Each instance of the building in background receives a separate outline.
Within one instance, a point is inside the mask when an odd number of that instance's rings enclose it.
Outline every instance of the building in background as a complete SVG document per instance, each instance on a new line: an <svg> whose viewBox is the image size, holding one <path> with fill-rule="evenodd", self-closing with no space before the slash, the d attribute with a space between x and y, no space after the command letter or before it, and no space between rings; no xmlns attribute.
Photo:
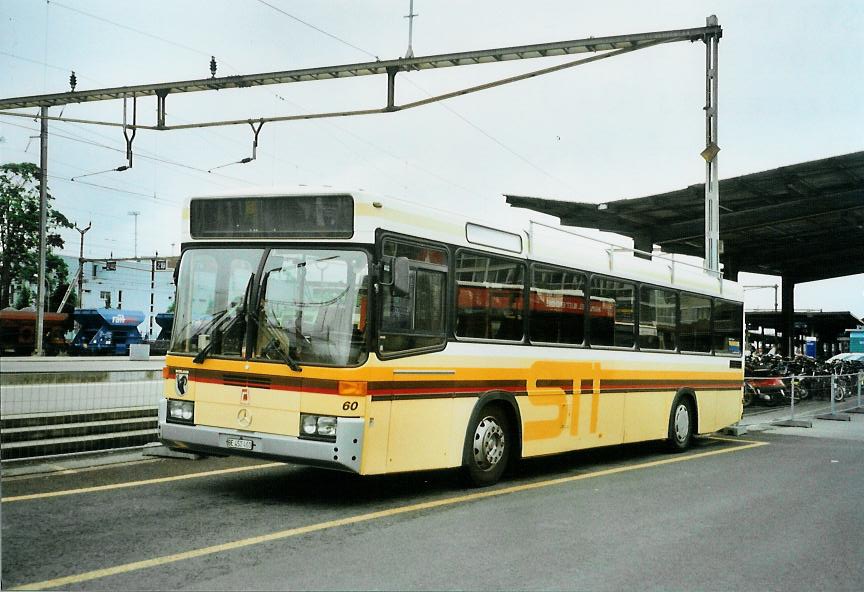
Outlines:
<svg viewBox="0 0 864 592"><path fill-rule="evenodd" d="M150 257L105 259L84 259L83 290L79 308L106 308L136 310L144 313L144 320L138 328L145 340L155 339L161 328L155 323L155 315L173 310L175 290L173 276L175 267L179 261L179 257L161 257L157 256ZM76 274L79 264L78 258L63 255L70 272L69 281L73 283L77 292L77 278Z"/></svg>
<svg viewBox="0 0 864 592"><path fill-rule="evenodd" d="M850 330L856 330L864 325L864 320L858 318L848 311L820 311L796 310L794 314L794 323L795 333L793 339L794 351L822 359L828 358L838 353L850 351ZM749 342L759 350L766 352L779 343L782 335L782 314L778 311L753 310L745 312L745 321L747 326Z"/></svg>

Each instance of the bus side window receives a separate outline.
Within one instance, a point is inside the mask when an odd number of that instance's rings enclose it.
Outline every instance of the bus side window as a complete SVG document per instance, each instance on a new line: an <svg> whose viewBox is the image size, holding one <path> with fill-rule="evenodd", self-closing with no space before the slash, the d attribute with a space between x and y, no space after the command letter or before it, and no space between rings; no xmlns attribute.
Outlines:
<svg viewBox="0 0 864 592"><path fill-rule="evenodd" d="M522 341L524 334L523 312L524 308L525 266L520 262L489 255L464 251L460 251L457 256L456 271L457 305L456 332L458 337L512 341Z"/></svg>
<svg viewBox="0 0 864 592"><path fill-rule="evenodd" d="M743 341L743 307L741 303L715 299L713 303L713 327L712 336L713 348L716 353L740 355Z"/></svg>
<svg viewBox="0 0 864 592"><path fill-rule="evenodd" d="M584 274L578 272L536 264L532 266L530 296L529 336L532 342L580 345L584 342L585 316L585 293L587 280Z"/></svg>
<svg viewBox="0 0 864 592"><path fill-rule="evenodd" d="M710 333L711 317L711 298L682 292L680 296L680 318L679 331L680 349L686 352L711 352L711 337Z"/></svg>
<svg viewBox="0 0 864 592"><path fill-rule="evenodd" d="M676 347L676 331L677 293L672 290L643 286L640 291L639 347L645 349L657 349L674 351Z"/></svg>
<svg viewBox="0 0 864 592"><path fill-rule="evenodd" d="M397 355L412 351L441 347L446 343L446 323L447 251L441 248L399 241L392 239L385 239L382 245L382 254L385 260L406 257L409 261L409 289L407 294L397 294L391 287L383 286L380 302L380 332L378 350L382 356Z"/></svg>
<svg viewBox="0 0 864 592"><path fill-rule="evenodd" d="M592 345L610 346L630 348L634 346L635 340L634 314L635 292L634 284L615 279L595 276L591 280L591 317L590 340Z"/></svg>

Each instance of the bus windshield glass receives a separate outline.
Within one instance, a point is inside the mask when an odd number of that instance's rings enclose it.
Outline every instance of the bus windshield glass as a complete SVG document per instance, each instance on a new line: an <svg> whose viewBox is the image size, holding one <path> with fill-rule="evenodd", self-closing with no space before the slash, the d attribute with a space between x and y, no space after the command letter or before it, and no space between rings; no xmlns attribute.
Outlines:
<svg viewBox="0 0 864 592"><path fill-rule="evenodd" d="M184 353L199 353L206 348L209 355L230 356L241 356L246 332L245 307L251 281L265 250L260 248L204 248L189 250L184 254L179 271L174 327L170 351Z"/></svg>
<svg viewBox="0 0 864 592"><path fill-rule="evenodd" d="M200 356L244 357L248 320L252 322L257 339L253 358L300 364L351 366L361 364L367 357L367 307L369 262L365 251L314 249L271 249L259 279L255 275L266 249L256 248L202 248L186 251L179 271L174 333L170 350L176 353L194 353ZM256 284L258 288L257 303L251 302Z"/></svg>
<svg viewBox="0 0 864 592"><path fill-rule="evenodd" d="M367 356L367 309L369 264L367 253L360 251L314 249L273 249L263 267L259 300L254 320L258 328L255 358L302 364L352 366L362 364Z"/></svg>

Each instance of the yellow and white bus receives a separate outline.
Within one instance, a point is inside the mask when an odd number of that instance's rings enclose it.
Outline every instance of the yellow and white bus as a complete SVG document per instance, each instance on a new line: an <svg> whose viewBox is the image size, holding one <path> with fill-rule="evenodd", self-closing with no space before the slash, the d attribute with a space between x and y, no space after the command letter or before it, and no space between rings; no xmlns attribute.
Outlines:
<svg viewBox="0 0 864 592"><path fill-rule="evenodd" d="M713 432L738 421L742 412L743 291L739 285L664 259L649 259L538 226L508 228L362 192L304 191L197 197L187 202L182 259L178 269L174 330L166 362L164 395L159 412L162 441L172 449L272 459L368 474L460 467L472 485L492 485L514 459L640 441L667 439L673 449L686 449L694 435Z"/></svg>

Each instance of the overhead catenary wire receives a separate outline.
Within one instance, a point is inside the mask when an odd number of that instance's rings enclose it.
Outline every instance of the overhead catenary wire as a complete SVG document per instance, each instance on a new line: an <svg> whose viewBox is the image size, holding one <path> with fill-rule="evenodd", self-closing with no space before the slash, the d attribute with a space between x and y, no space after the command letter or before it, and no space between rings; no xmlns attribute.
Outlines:
<svg viewBox="0 0 864 592"><path fill-rule="evenodd" d="M144 31L85 11L68 6L59 2L54 1L53 4L79 14L122 29L130 31L171 45L204 56L210 55L213 60L213 52L209 52L186 45L177 43L167 38ZM239 68L226 60L222 57L219 58L220 63L226 66L238 74L242 71ZM238 141L232 138L228 138L209 129L207 133L233 143L238 143ZM284 162L293 166L299 166L295 163L290 163L280 158L280 162ZM46 0L46 7L51 4L51 0ZM272 93L278 98L284 98L276 93ZM238 179L224 175L223 176L236 180ZM267 152L262 150L262 154L270 154ZM66 119L70 122L75 121ZM79 123L87 123L83 121Z"/></svg>
<svg viewBox="0 0 864 592"><path fill-rule="evenodd" d="M377 58L374 54L348 41L281 9L269 3L261 1L261 3L291 19L357 51L369 56ZM445 106L452 113L480 133L504 149L542 173L562 184L562 182L525 157L502 142L462 115ZM120 27L165 42L177 45L169 40L159 36L115 22L105 18L55 2L59 6L112 25ZM210 53L192 47L179 44L183 49L196 52L201 55L206 55ZM429 171L421 167L416 167L421 171L440 180L444 180L443 176ZM457 185L458 189L465 190L472 194L477 192ZM278 99L285 100L279 93L273 93ZM301 119L309 118L315 116L302 116ZM453 182L446 182L453 187Z"/></svg>
<svg viewBox="0 0 864 592"><path fill-rule="evenodd" d="M57 6L64 9L120 28L154 39L164 42L178 48L193 52L197 54L210 56L215 52L205 52L172 40L132 27L80 9L69 6L55 0L46 0L47 5Z"/></svg>
<svg viewBox="0 0 864 592"><path fill-rule="evenodd" d="M408 109L486 89L516 81L613 56L668 41L679 41L686 38L696 30L673 31L651 34L651 41L628 41L628 45L622 43L624 37L636 39L640 36L622 36L609 46L619 48L603 54L557 66L536 71L483 85L476 86L400 105L393 105L391 100L384 109L363 109L335 112L258 118L257 121L287 121L383 113ZM523 155L452 109L447 109L485 137L554 181L573 189L569 184L552 175ZM158 126L140 126L146 129L183 129L251 123L251 119L244 119L165 126L161 120ZM262 0L261 3L338 41L370 55L375 55L352 44L282 10ZM581 43L591 51L597 51L597 46L580 42L572 43ZM85 123L100 123L111 124L111 122L100 122L76 120ZM515 53L521 58L521 49ZM545 50L537 55L547 55ZM458 65L456 60L450 65ZM258 84L267 84L259 81ZM220 84L225 84L224 79ZM598 39L597 43L603 41Z"/></svg>
<svg viewBox="0 0 864 592"><path fill-rule="evenodd" d="M66 177L49 174L48 178L67 183L86 185L92 187L121 193L141 198L146 198L151 201L157 201L165 205L180 209L181 206L173 202L160 198L156 196L110 186L102 185L86 181L73 181Z"/></svg>
<svg viewBox="0 0 864 592"><path fill-rule="evenodd" d="M71 177L69 181L76 182L81 178L88 177L98 175L111 172L122 172L129 169L125 165L123 166L117 167L100 171L97 171Z"/></svg>
<svg viewBox="0 0 864 592"><path fill-rule="evenodd" d="M341 38L294 15L289 13L282 9L264 0L256 0L260 3L267 6L283 15L312 29L351 48L356 50L376 60L380 59L378 56Z"/></svg>
<svg viewBox="0 0 864 592"><path fill-rule="evenodd" d="M138 157L147 160L207 174L206 170L183 163L150 155L151 153L139 150ZM86 138L67 135L61 132L54 131L51 136L78 142L118 152L124 153L126 150L103 144ZM242 182L252 185L256 184L237 177L221 174L213 174L237 182ZM4 124L33 131L38 131L38 129L9 122L4 120ZM202 177L203 180L208 177ZM222 186L228 187L223 184Z"/></svg>
<svg viewBox="0 0 864 592"><path fill-rule="evenodd" d="M30 63L47 67L51 69L68 73L72 71L72 68L57 65L15 54L6 51L0 50L0 54L11 58ZM81 74L80 72L76 71L76 76L81 79L85 79L101 85L103 82Z"/></svg>
<svg viewBox="0 0 864 592"><path fill-rule="evenodd" d="M161 36L152 34L142 30L90 13L86 11L69 6L62 3L50 0L46 0L46 9L52 4L59 7L116 27L142 35L200 55L207 55L207 52L176 42ZM47 61L39 61L6 52L0 52L4 55L59 70L70 71L72 70L47 63ZM167 163L182 166L201 172L209 172L205 170L177 163ZM239 70L223 59L219 58L221 62L238 73ZM247 181L224 175L219 175L233 180L248 183ZM78 77L87 78L86 76L80 76ZM66 121L73 121L70 118ZM138 126L131 126L137 129ZM98 82L93 79L88 79Z"/></svg>
<svg viewBox="0 0 864 592"><path fill-rule="evenodd" d="M442 102L440 106L452 114L497 145L549 178L570 189L575 190L570 184L549 173L515 150L458 112L447 104ZM368 56L380 59L370 52L299 18L282 10L263 0L256 0L260 3L264 4L292 19L339 42ZM407 78L407 83L413 86L431 98L432 94L418 84Z"/></svg>
<svg viewBox="0 0 864 592"><path fill-rule="evenodd" d="M155 192L151 194L144 193L143 195L150 195L151 198L162 201L168 205L175 205L174 200L182 200L183 196L172 194L161 193L157 194ZM80 165L71 163L55 158L51 162L54 164L78 171L82 170ZM138 188L146 191L147 188L137 184L128 182L124 180L124 187L117 189L119 191L132 190L129 188ZM50 178L56 178L61 180L66 177L58 175L49 175ZM76 183L83 184L88 184L88 182L76 181Z"/></svg>
<svg viewBox="0 0 864 592"><path fill-rule="evenodd" d="M53 4L62 8L96 20L113 26L139 34L168 44L200 55L208 55L208 52L180 43L174 41L161 36L157 35L93 14L89 12L74 8L59 2L53 1ZM220 58L220 62L236 72L240 73L240 70L222 58ZM46 5L52 4L52 0L46 0ZM211 64L215 61L211 51ZM204 172L211 172L203 169L194 169ZM141 126L132 126L136 129ZM75 121L71 119L66 121Z"/></svg>
<svg viewBox="0 0 864 592"><path fill-rule="evenodd" d="M505 60L528 57L539 57L551 55L561 55L575 51L567 48L583 48L577 51L601 51L613 48L632 50L637 46L646 47L643 42L649 39L655 41L680 41L697 38L709 34L708 28L691 29L583 40L496 50L487 50L434 57L436 63L425 65L440 67L462 64L464 59L469 63L479 63L480 55L485 60ZM203 86L193 81L185 83L164 83L165 89L175 92L189 92L202 90L284 82L299 81L308 75L297 71L296 76L289 73L270 73L264 78L260 75L222 78ZM100 89L90 98L79 98L79 100L103 100L113 92L129 92L142 96L156 92L157 85L144 85L139 87L123 87L126 89ZM322 114L263 118L267 121L285 121L318 117L330 117L369 114L376 110L356 110ZM161 125L149 128L162 130L248 123L250 119L171 126ZM353 76L382 73L389 62L355 65L358 70L349 72ZM464 94L469 91L459 91L451 94L397 107L390 105L386 112L412 107L453 96ZM342 75L330 70L350 70L354 65L312 70L326 74L325 78ZM398 69L412 68L403 64L404 60L396 60L392 65ZM85 123L118 125L112 122L97 122L90 120L76 120ZM418 58L407 61L422 63L430 58ZM495 58L489 51L505 53ZM25 101L21 106L29 104Z"/></svg>

